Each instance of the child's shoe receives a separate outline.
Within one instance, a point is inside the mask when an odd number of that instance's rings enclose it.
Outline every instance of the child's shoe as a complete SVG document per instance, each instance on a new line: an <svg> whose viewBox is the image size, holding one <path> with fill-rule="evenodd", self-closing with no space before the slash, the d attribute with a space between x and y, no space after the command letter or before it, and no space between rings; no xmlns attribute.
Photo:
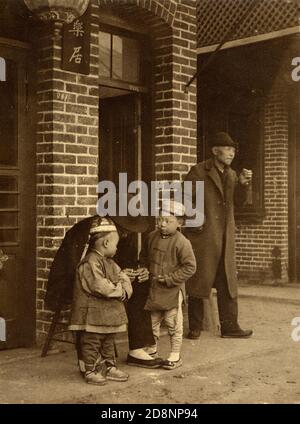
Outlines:
<svg viewBox="0 0 300 424"><path fill-rule="evenodd" d="M122 382L124 382L128 380L129 376L128 374L118 369L114 366L107 368L106 377L107 380L117 381Z"/></svg>
<svg viewBox="0 0 300 424"><path fill-rule="evenodd" d="M181 366L182 366L182 360L180 357L178 361L173 361L167 360L162 363L162 368L169 370L172 370L177 368Z"/></svg>
<svg viewBox="0 0 300 424"><path fill-rule="evenodd" d="M99 385L103 385L107 383L106 379L100 372L92 371L86 371L85 374L85 381L89 384Z"/></svg>

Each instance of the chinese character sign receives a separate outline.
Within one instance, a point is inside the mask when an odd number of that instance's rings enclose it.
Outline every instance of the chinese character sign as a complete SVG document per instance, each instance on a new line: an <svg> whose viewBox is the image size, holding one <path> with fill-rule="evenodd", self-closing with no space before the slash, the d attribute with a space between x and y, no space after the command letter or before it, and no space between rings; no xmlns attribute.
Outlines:
<svg viewBox="0 0 300 424"><path fill-rule="evenodd" d="M75 20L70 24L65 24L63 32L63 45L62 68L69 71L85 74L89 74L90 50L90 18L89 7L83 16Z"/></svg>

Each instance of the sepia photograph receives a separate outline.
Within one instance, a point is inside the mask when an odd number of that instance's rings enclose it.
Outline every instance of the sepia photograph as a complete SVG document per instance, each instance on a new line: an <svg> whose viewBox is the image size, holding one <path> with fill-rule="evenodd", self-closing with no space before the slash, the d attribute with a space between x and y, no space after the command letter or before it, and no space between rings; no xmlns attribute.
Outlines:
<svg viewBox="0 0 300 424"><path fill-rule="evenodd" d="M96 405L98 420L136 421L140 419L201 420L203 405L300 404L300 0L0 0L0 414L5 405Z"/></svg>

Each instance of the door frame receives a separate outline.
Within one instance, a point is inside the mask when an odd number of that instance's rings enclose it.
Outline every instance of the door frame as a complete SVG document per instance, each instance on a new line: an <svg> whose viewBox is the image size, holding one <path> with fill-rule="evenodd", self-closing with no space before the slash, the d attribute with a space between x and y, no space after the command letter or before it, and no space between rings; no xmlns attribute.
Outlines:
<svg viewBox="0 0 300 424"><path fill-rule="evenodd" d="M16 167L6 166L1 168L1 175L18 175L19 185L18 189L19 194L19 246L20 252L19 259L23 277L22 281L23 285L19 283L22 290L18 293L19 321L19 347L28 347L35 343L36 337L36 158L35 138L36 116L36 68L33 53L27 44L5 39L5 43L0 37L0 54L18 63L18 74L17 78L18 90L17 134L18 140L18 161ZM9 250L9 246L2 245L3 250Z"/></svg>
<svg viewBox="0 0 300 424"><path fill-rule="evenodd" d="M148 186L148 193L149 195L148 202L150 202L150 183L155 177L154 148L153 133L154 122L153 115L153 99L148 89L144 88L140 90L131 87L126 84L126 91L130 94L134 95L135 99L135 126L136 130L135 145L135 174L137 180L143 180ZM100 92L101 86L119 89L121 88L125 89L125 84L121 87L119 84L115 85L99 84L99 90ZM137 251L140 252L142 245L142 234L138 234L137 239ZM101 126L101 115L99 118L99 131ZM153 218L153 224L150 229L154 229L155 221ZM101 165L101 156L99 159L99 169ZM99 133L99 144L100 142L101 134ZM101 145L99 145L99 153L101 150ZM99 101L101 101L100 96L99 97Z"/></svg>
<svg viewBox="0 0 300 424"><path fill-rule="evenodd" d="M153 135L153 119L152 112L153 108L152 101L152 97L147 89L139 91L135 90L130 90L130 86L126 86L126 92L135 96L135 124L137 132L137 135L135 139L136 157L135 163L136 163L135 175L137 176L137 179L143 179L146 183L152 181L155 174L154 153L154 147L152 133ZM150 164L145 165L146 152L149 159L150 157ZM119 89L119 85L114 86L109 84L109 87ZM102 84L98 86L100 91L101 86L108 87L108 85ZM146 117L148 117L151 116L150 122L146 122ZM101 115L99 118L99 129L101 125L100 121L101 119ZM100 95L98 100L101 101ZM100 166L101 157L99 163ZM100 133L99 138L100 140Z"/></svg>

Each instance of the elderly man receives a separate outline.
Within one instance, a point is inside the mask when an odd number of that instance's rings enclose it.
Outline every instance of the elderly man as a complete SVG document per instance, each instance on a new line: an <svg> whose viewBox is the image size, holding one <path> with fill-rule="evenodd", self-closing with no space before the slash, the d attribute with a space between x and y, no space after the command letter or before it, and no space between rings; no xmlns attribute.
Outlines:
<svg viewBox="0 0 300 424"><path fill-rule="evenodd" d="M189 330L188 339L198 339L201 334L204 313L203 304L203 298L208 298L214 286L217 291L217 298L222 337L235 338L246 338L252 335L252 330L242 330L238 323L237 278L235 259L235 240L234 203L234 194L236 187L240 184L246 188L250 183L252 176L252 171L244 169L238 178L236 173L230 166L235 156L236 150L236 144L227 133L218 132L211 142L212 154L211 158L192 167L184 181L204 181L204 210L205 218L202 227L192 228L186 228L185 234L191 242L194 250L197 262L197 271L187 284L187 292L189 296L188 306ZM193 183L193 203L195 204L196 189Z"/></svg>

